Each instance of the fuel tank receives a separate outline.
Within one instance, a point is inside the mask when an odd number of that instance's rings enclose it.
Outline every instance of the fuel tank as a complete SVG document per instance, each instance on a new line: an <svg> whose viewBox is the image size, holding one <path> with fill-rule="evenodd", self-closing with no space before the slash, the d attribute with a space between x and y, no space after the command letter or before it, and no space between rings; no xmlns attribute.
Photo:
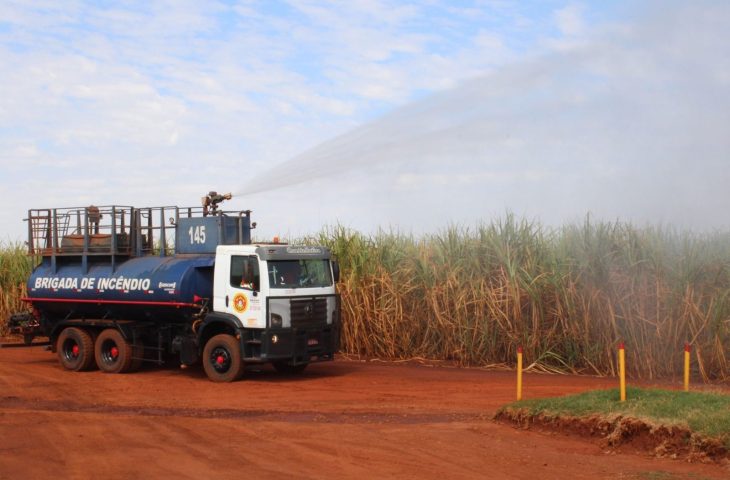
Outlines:
<svg viewBox="0 0 730 480"><path fill-rule="evenodd" d="M30 276L27 287L29 301L47 320L74 319L108 319L168 322L184 322L190 319L191 315L199 311L202 299L212 299L213 287L213 271L215 255L178 255L170 257L137 257L116 263L113 267L108 257L89 258L88 270L85 274L82 265L70 258L61 258L54 273L50 257L46 257Z"/></svg>

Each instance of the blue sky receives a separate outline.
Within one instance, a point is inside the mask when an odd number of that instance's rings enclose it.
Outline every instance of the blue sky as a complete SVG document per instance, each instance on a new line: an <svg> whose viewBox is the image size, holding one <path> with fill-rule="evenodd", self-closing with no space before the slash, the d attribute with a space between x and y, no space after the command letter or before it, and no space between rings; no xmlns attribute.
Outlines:
<svg viewBox="0 0 730 480"><path fill-rule="evenodd" d="M282 186L232 201L231 207L252 209L264 235L300 235L337 222L364 230L392 227L407 231L430 231L450 222L469 224L511 211L559 224L590 212L609 218L676 223L700 227L725 227L730 223L719 207L699 215L699 204L726 205L728 78L728 7L722 2L628 2L518 1L400 2L383 0L258 2L254 1L69 2L0 0L0 196L0 239L22 239L24 209L113 203L129 205L192 204L207 190L238 191L245 185L277 186L282 171L310 172ZM329 143L337 158L316 146ZM466 98L470 82L480 88ZM690 181L691 188L675 193Z"/></svg>

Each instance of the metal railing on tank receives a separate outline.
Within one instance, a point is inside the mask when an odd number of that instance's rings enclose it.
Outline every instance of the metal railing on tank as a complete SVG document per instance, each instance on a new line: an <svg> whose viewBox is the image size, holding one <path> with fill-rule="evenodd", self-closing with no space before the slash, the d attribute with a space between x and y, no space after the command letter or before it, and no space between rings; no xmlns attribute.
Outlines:
<svg viewBox="0 0 730 480"><path fill-rule="evenodd" d="M45 256L66 255L129 255L133 250L132 235L134 207L126 206L91 206L53 209L31 209L28 213L28 242L29 254Z"/></svg>
<svg viewBox="0 0 730 480"><path fill-rule="evenodd" d="M255 223L248 224L250 210L233 212L218 210L218 203L231 198L230 194L220 195L211 191L203 200L202 206L181 208L174 206L136 208L129 206L95 206L47 209L32 209L28 211L28 251L31 256L51 257L55 269L56 257L81 256L84 267L88 266L89 258L111 256L111 265L115 265L117 257L147 256L152 255L167 256L176 254L176 230L181 218L210 217L234 217L234 222L218 222L219 233L218 238L222 244L250 242L250 228L255 228ZM228 233L223 224L236 226L236 231Z"/></svg>
<svg viewBox="0 0 730 480"><path fill-rule="evenodd" d="M149 207L136 209L136 224L137 228L134 229L136 239L135 243L136 247L135 252L135 256L154 255L167 256L175 253L174 238L175 240L175 222L178 217L179 208L172 206L166 206L162 207Z"/></svg>

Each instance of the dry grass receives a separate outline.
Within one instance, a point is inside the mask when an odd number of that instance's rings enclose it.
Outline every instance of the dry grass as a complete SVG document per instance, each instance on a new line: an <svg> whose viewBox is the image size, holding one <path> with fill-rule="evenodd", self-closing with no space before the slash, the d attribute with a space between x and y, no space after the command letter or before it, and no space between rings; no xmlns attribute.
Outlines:
<svg viewBox="0 0 730 480"><path fill-rule="evenodd" d="M730 236L726 232L701 235L656 228L639 229L623 223L586 223L552 230L507 215L506 219L472 229L449 228L439 234L417 238L388 232L369 237L337 227L309 240L332 247L343 266L343 348L346 352L391 359L419 357L454 361L464 365L512 364L518 345L522 345L531 368L549 371L613 375L616 371L616 346L621 341L626 342L629 372L635 377L654 378L681 374L683 343L692 342L696 374L706 380L727 379L730 374L726 353L730 347Z"/></svg>
<svg viewBox="0 0 730 480"><path fill-rule="evenodd" d="M25 283L32 269L34 260L30 257L28 257L26 247L20 244L0 244L0 335L6 334L7 318L13 313L22 311L26 308L20 300L25 294L26 290Z"/></svg>

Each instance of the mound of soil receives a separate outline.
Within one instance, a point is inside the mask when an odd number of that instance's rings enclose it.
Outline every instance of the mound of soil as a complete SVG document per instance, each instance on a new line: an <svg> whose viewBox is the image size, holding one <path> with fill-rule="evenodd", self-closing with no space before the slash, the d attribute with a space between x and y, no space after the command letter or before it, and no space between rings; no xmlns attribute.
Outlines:
<svg viewBox="0 0 730 480"><path fill-rule="evenodd" d="M501 409L494 417L496 421L515 425L521 428L562 433L597 439L602 447L622 451L646 451L658 457L678 458L693 462L713 462L727 464L730 460L730 456L727 448L722 440L701 435L693 432L687 428L674 425L656 425L641 419L621 416L608 417L597 415L581 417L548 414L544 413L533 414L524 409Z"/></svg>

